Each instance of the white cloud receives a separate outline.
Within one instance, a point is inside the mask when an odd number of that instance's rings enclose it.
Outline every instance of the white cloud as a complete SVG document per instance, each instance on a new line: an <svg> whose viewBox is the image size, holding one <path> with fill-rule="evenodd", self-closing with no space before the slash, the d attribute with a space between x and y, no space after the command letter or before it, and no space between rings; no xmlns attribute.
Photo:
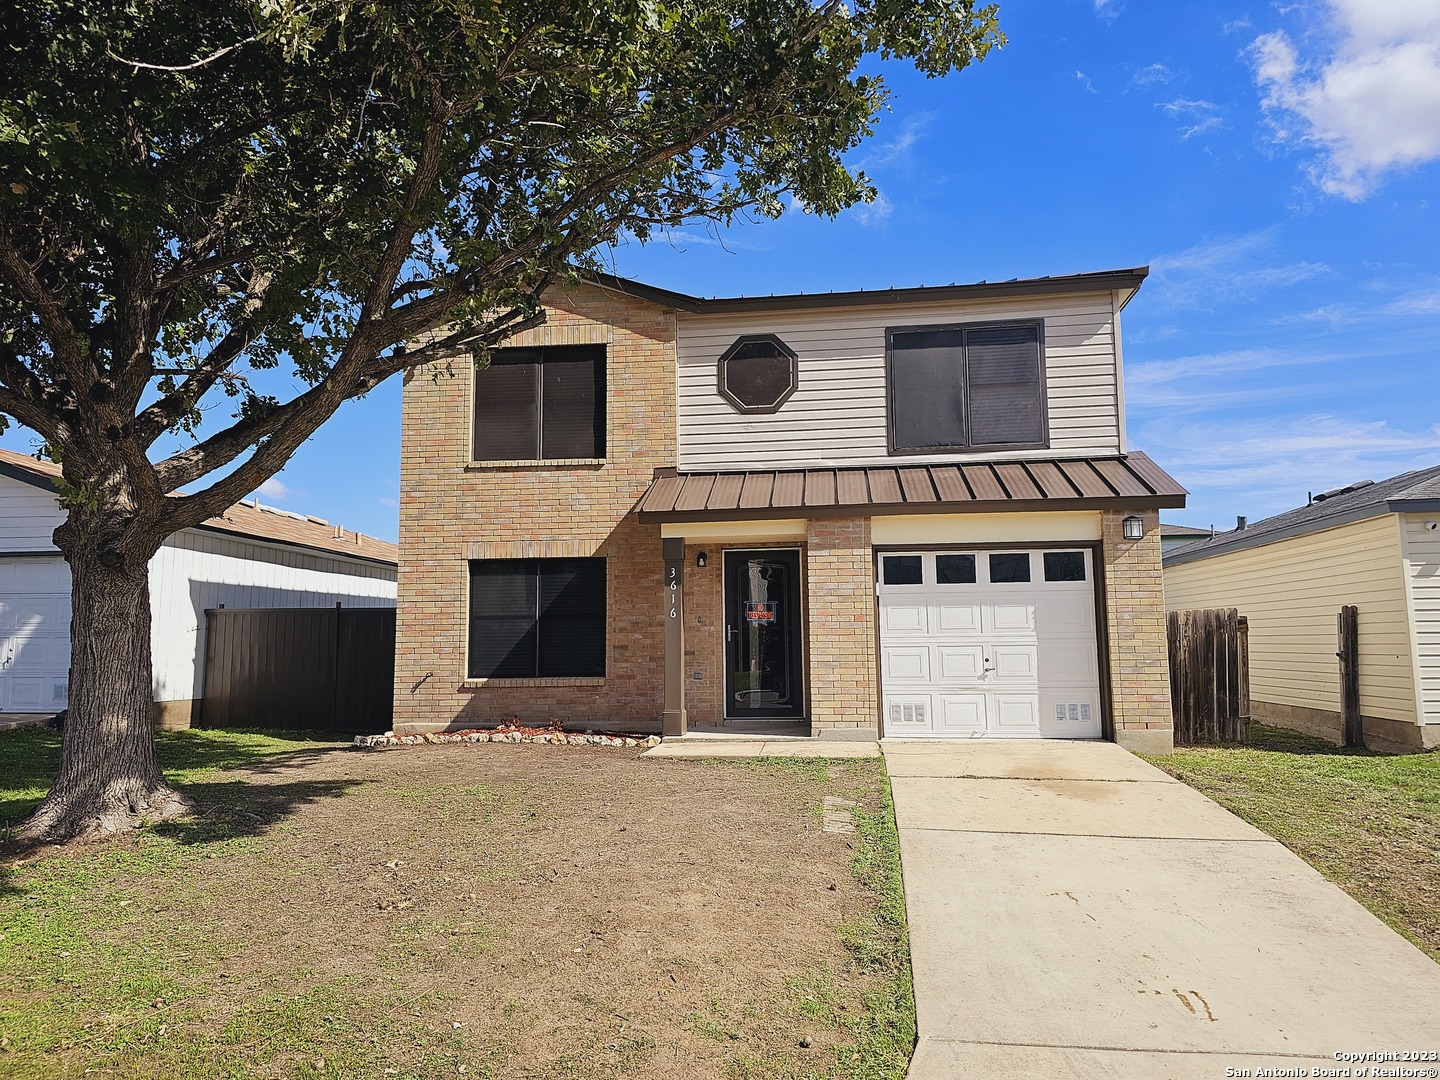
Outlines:
<svg viewBox="0 0 1440 1080"><path fill-rule="evenodd" d="M377 497L376 501L381 505L391 508L398 508L398 501L392 498L386 497Z"/></svg>
<svg viewBox="0 0 1440 1080"><path fill-rule="evenodd" d="M1186 486L1205 489L1211 502L1219 495L1253 518L1305 504L1307 491L1319 491L1363 479L1379 480L1435 462L1440 446L1440 428L1408 432L1385 423L1319 413L1273 419L1258 424L1246 417L1178 426L1157 424L1146 435L1148 446Z"/></svg>
<svg viewBox="0 0 1440 1080"><path fill-rule="evenodd" d="M1093 94L1098 93L1089 77L1084 72L1077 70L1074 74L1077 81L1079 81L1086 90Z"/></svg>
<svg viewBox="0 0 1440 1080"><path fill-rule="evenodd" d="M1178 121L1181 140L1184 141L1220 126L1222 122L1218 105L1203 99L1187 99L1182 97L1156 104L1168 117Z"/></svg>
<svg viewBox="0 0 1440 1080"><path fill-rule="evenodd" d="M276 477L271 477L262 483L255 491L256 495L275 501L283 501L293 496L296 493Z"/></svg>
<svg viewBox="0 0 1440 1080"><path fill-rule="evenodd" d="M1139 87L1159 83L1164 84L1172 81L1174 75L1166 65L1157 62L1140 69L1132 77L1132 82Z"/></svg>
<svg viewBox="0 0 1440 1080"><path fill-rule="evenodd" d="M894 208L892 203L882 192L877 190L876 196L873 202L856 204L849 212L861 226L868 227L882 223L891 216Z"/></svg>
<svg viewBox="0 0 1440 1080"><path fill-rule="evenodd" d="M1258 88L1277 141L1314 148L1318 157L1310 166L1311 177L1323 190L1358 202L1371 194L1389 174L1440 158L1440 5L1433 0L1328 0L1329 16L1326 32L1301 39L1310 54L1306 56L1285 31L1278 30L1258 36L1249 48Z"/></svg>
<svg viewBox="0 0 1440 1080"><path fill-rule="evenodd" d="M1388 314L1409 315L1440 315L1440 286L1414 291L1404 294L1385 306L1384 312Z"/></svg>
<svg viewBox="0 0 1440 1080"><path fill-rule="evenodd" d="M1273 259L1274 231L1268 229L1202 243L1180 252L1157 256L1150 261L1154 287L1151 292L1160 302L1173 307L1208 307L1218 302L1253 299L1260 290L1292 285L1330 273L1326 264L1306 260L1286 261Z"/></svg>
<svg viewBox="0 0 1440 1080"><path fill-rule="evenodd" d="M705 232L692 229L673 229L665 231L665 239L674 247L682 252L687 244L717 247L728 250L767 251L772 249L770 245L741 239L733 235L734 230L728 230L722 234L718 230L714 232ZM803 211L804 206L792 207Z"/></svg>
<svg viewBox="0 0 1440 1080"><path fill-rule="evenodd" d="M1227 34L1250 28L1251 22L1249 15L1245 14L1231 20L1227 21L1222 24L1222 31Z"/></svg>
<svg viewBox="0 0 1440 1080"><path fill-rule="evenodd" d="M858 163L858 168L869 169L899 164L908 164L911 151L936 119L936 113L928 110L907 116L901 123L899 131L892 140L874 145Z"/></svg>
<svg viewBox="0 0 1440 1080"><path fill-rule="evenodd" d="M1093 0L1096 14L1102 18L1111 19L1118 17L1123 5L1117 0Z"/></svg>

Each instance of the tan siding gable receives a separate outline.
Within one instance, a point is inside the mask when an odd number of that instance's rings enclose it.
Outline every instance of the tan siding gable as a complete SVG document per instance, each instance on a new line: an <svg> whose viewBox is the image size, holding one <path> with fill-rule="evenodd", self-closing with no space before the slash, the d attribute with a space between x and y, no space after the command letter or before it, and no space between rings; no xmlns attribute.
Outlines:
<svg viewBox="0 0 1440 1080"><path fill-rule="evenodd" d="M1250 621L1251 699L1333 712L1340 710L1335 619L1343 604L1359 607L1359 634L1361 710L1365 715L1414 722L1416 715L1405 583L1401 573L1397 515L1387 515L1203 560L1166 567L1164 577L1167 610L1236 606Z"/></svg>
<svg viewBox="0 0 1440 1080"><path fill-rule="evenodd" d="M1416 652L1417 697L1426 723L1440 725L1440 529L1431 529L1428 524L1440 522L1440 514L1408 514L1401 517L1401 522L1413 616L1412 630Z"/></svg>
<svg viewBox="0 0 1440 1080"><path fill-rule="evenodd" d="M887 327L1029 319L1045 320L1047 404L1051 437L1050 450L985 453L983 457L1016 459L1117 454L1121 445L1112 296L1108 294L957 303L711 315L679 314L678 330L679 453L681 470L802 467L809 465L873 464L889 458L886 419L885 332ZM777 333L799 356L799 388L779 412L772 415L739 414L716 391L716 361L739 335ZM908 457L911 462L955 460L963 454Z"/></svg>

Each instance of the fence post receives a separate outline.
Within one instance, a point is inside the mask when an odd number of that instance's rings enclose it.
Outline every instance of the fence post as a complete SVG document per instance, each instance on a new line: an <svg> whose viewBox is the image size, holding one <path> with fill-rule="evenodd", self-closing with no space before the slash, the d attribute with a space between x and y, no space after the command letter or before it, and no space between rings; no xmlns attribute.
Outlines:
<svg viewBox="0 0 1440 1080"><path fill-rule="evenodd" d="M1340 690L1345 747L1365 747L1362 716L1360 712L1358 654L1358 606L1344 605L1337 616L1338 657L1340 674Z"/></svg>
<svg viewBox="0 0 1440 1080"><path fill-rule="evenodd" d="M1241 741L1248 742L1251 717L1248 671L1248 618L1244 616L1237 616L1237 711L1238 729Z"/></svg>

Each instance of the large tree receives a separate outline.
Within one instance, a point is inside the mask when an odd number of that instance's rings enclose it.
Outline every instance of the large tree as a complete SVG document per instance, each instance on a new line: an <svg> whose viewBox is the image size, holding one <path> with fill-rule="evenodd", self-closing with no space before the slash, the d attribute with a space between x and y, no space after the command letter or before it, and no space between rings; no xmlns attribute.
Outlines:
<svg viewBox="0 0 1440 1080"><path fill-rule="evenodd" d="M338 407L398 372L446 356L476 356L543 318L538 295L555 277L583 271L606 245L696 219L728 223L738 212L777 216L787 193L826 216L874 195L866 178L843 165L886 101L881 80L859 71L864 57L907 60L931 77L961 70L1001 42L993 8L967 0L587 0L576 5L517 0L8 0L0 14L0 413L34 430L61 469L65 520L53 537L72 570L73 605L70 701L59 778L21 836L34 841L98 836L188 812L188 802L164 782L153 752L148 564L166 536L221 512L275 473ZM280 365L309 387L285 402L264 393L251 375ZM178 453L158 455L157 439L175 431L188 436ZM217 424L211 402L232 402Z"/></svg>

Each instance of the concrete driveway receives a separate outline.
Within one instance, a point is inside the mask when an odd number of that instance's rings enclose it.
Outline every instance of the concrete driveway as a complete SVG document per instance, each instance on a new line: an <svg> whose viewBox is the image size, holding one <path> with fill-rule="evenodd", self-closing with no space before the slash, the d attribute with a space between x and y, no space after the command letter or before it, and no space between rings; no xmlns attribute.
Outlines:
<svg viewBox="0 0 1440 1080"><path fill-rule="evenodd" d="M1440 1050L1440 968L1276 841L1113 743L987 742L953 744L886 742L884 748L897 810L911 936L920 1041L908 1075L913 1080L960 1077L1076 1077L1219 1078L1277 1069L1344 1068L1333 1054L1385 1050Z"/></svg>

